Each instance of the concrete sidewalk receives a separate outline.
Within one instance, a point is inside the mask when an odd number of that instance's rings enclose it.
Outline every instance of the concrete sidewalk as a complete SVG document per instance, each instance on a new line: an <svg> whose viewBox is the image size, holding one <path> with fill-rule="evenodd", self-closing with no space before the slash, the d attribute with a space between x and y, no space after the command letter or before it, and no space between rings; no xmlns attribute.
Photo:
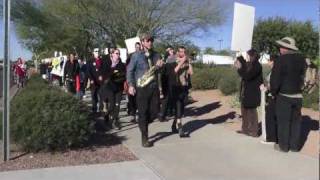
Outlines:
<svg viewBox="0 0 320 180"><path fill-rule="evenodd" d="M141 135L137 126L129 123L129 118L122 118L123 124L128 125L116 134L123 136L128 139L123 143L150 167L165 179L170 180L207 180L258 180L319 180L319 162L318 158L307 156L301 153L282 153L274 150L272 145L261 144L259 138L253 138L238 134L233 130L228 127L234 124L239 124L238 119L233 117L237 110L230 107L226 97L220 96L214 92L204 93L192 93L195 103L188 105L186 113L187 117L184 121L184 129L190 133L190 138L180 139L177 134L171 134L171 121L163 123L157 122L152 123L149 127L149 135L155 143L153 148L142 148L140 139ZM315 144L314 148L319 147Z"/></svg>
<svg viewBox="0 0 320 180"><path fill-rule="evenodd" d="M108 164L94 165L84 166L64 167L41 169L18 171L4 172L0 173L0 179L3 180L89 180L87 179L96 180L157 180L161 179L149 168L141 161L133 161L116 163Z"/></svg>
<svg viewBox="0 0 320 180"><path fill-rule="evenodd" d="M18 86L17 85L13 85L10 89L10 95L9 93L10 97L10 102L12 99L19 90ZM3 104L2 102L3 100L1 96L0 98L0 111L3 111ZM1 90L1 95L2 97L2 92L3 93Z"/></svg>
<svg viewBox="0 0 320 180"><path fill-rule="evenodd" d="M226 129L220 124L209 124L203 125L201 121L189 118L186 123L185 127L196 126L202 127L192 132L190 138L180 139L177 134L172 135L170 132L171 122L162 123L156 122L150 125L150 135L155 141L154 147L150 148L141 148L140 133L138 128L127 127L127 130L123 130L118 134L129 139L124 143L129 149L135 153L138 158L144 161L144 162L167 180L177 180L181 179L188 180L221 180L272 180L319 180L318 174L319 168L317 159L297 153L281 153L274 150L273 146L261 144L258 139L243 136Z"/></svg>

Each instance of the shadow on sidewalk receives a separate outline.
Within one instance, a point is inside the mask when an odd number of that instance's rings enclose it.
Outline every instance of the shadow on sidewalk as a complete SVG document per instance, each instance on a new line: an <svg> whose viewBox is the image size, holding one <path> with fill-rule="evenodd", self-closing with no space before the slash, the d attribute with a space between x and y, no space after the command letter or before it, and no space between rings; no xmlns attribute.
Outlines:
<svg viewBox="0 0 320 180"><path fill-rule="evenodd" d="M188 137L194 131L201 128L207 124L212 123L210 124L215 124L211 122L225 121L231 117L233 113L235 117L235 112L232 112L225 115L217 117L213 119L203 120L198 120L190 121L183 125L184 134ZM196 107L186 108L185 117L191 116L200 116L208 113L222 106L220 102L214 102L201 107ZM148 138L152 139L151 142L154 143L158 141L174 134L176 133L168 132L159 132L154 135Z"/></svg>
<svg viewBox="0 0 320 180"><path fill-rule="evenodd" d="M176 133L168 132L159 132L154 135L149 137L150 140L151 138L151 142L154 143L161 140L162 139L163 139Z"/></svg>
<svg viewBox="0 0 320 180"><path fill-rule="evenodd" d="M96 113L98 114L91 114L90 117L95 132L93 134L90 138L87 145L88 148L95 147L101 147L117 145L122 143L122 141L126 140L126 138L122 136L118 136L117 133L113 133L112 131L105 121L101 113Z"/></svg>
<svg viewBox="0 0 320 180"><path fill-rule="evenodd" d="M220 101L218 102L214 102L201 107L196 107L186 108L186 111L185 116L199 116L209 113L214 110L217 109L222 106L220 102Z"/></svg>
<svg viewBox="0 0 320 180"><path fill-rule="evenodd" d="M190 121L183 125L183 129L187 135L189 135L193 133L193 132L198 130L202 128L208 124L218 124L223 123L229 119L235 119L236 117L236 112L233 111L228 113L211 119L197 120Z"/></svg>
<svg viewBox="0 0 320 180"><path fill-rule="evenodd" d="M301 148L303 147L307 140L308 136L311 130L312 131L318 131L319 129L319 121L315 120L310 118L310 116L302 116L301 129L301 135L300 133L301 139Z"/></svg>

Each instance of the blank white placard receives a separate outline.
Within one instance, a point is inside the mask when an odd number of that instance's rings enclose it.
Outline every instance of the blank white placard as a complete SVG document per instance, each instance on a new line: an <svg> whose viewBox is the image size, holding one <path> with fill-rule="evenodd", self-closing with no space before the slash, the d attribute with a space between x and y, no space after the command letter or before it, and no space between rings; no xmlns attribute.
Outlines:
<svg viewBox="0 0 320 180"><path fill-rule="evenodd" d="M231 50L236 51L246 51L252 48L252 41L254 24L255 12L255 8L251 6L249 6L244 4L236 3L234 5L234 9L233 28L232 35Z"/></svg>
<svg viewBox="0 0 320 180"><path fill-rule="evenodd" d="M121 61L124 63L126 63L127 57L127 49L123 48L119 48Z"/></svg>
<svg viewBox="0 0 320 180"><path fill-rule="evenodd" d="M136 42L140 42L140 38L138 37L133 37L135 38L126 39L125 42L128 52L128 54L130 54L134 52L135 52L135 46Z"/></svg>

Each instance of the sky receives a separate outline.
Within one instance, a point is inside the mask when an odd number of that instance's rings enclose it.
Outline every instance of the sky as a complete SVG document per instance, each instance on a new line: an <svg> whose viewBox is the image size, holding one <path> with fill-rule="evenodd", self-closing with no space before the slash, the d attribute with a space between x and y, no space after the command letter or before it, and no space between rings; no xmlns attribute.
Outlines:
<svg viewBox="0 0 320 180"><path fill-rule="evenodd" d="M233 6L234 2L237 2L249 5L255 7L255 20L261 18L265 18L279 16L287 18L285 19L290 19L302 21L311 20L316 28L319 23L319 16L318 12L319 4L319 0L236 0L221 0L226 3L227 11L227 18L224 24L218 27L211 29L208 33L204 33L201 37L193 38L189 38L197 45L203 49L206 47L211 47L216 50L220 50L220 44L218 40L223 40L221 44L221 49L230 49L231 39L232 35L233 13Z"/></svg>
<svg viewBox="0 0 320 180"><path fill-rule="evenodd" d="M189 39L202 49L206 47L211 47L216 50L220 50L220 42L217 40L222 40L221 45L221 49L228 49L230 48L232 32L233 10L233 6L234 2L237 2L249 5L255 7L255 19L261 18L265 18L279 16L284 17L287 19L292 19L302 21L308 20L312 21L315 26L318 26L319 22L319 16L318 12L319 4L319 0L221 0L225 5L227 17L225 21L221 26L215 27L197 37L191 37ZM10 55L11 59L15 59L19 57L26 59L31 59L32 53L26 49L20 44L14 29L14 25L11 25L11 30ZM4 58L3 57L3 22L1 18L0 23L0 59Z"/></svg>

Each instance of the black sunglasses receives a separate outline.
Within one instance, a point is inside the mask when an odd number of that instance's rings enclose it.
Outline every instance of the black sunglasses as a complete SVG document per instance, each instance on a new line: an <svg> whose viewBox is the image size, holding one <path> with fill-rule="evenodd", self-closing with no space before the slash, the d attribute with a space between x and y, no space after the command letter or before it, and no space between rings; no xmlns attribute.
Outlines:
<svg viewBox="0 0 320 180"><path fill-rule="evenodd" d="M151 38L145 40L148 42L152 42L155 41Z"/></svg>

